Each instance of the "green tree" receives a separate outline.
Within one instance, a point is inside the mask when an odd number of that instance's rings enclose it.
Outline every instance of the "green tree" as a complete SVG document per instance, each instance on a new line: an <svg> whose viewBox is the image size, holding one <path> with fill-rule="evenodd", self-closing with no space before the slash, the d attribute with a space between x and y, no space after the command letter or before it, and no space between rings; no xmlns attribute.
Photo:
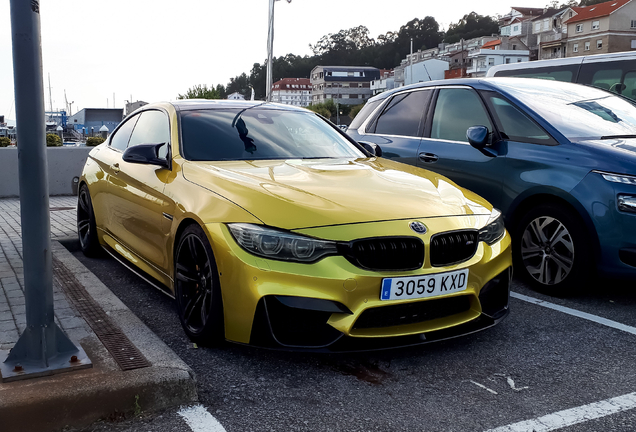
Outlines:
<svg viewBox="0 0 636 432"><path fill-rule="evenodd" d="M469 39L499 33L499 27L497 22L492 18L488 16L483 16L473 12L471 12L463 17L459 22L450 24L443 41L450 43L459 42L462 39Z"/></svg>
<svg viewBox="0 0 636 432"><path fill-rule="evenodd" d="M219 99L222 97L217 90L212 87L208 88L206 84L202 85L196 85L188 90L185 94L179 94L176 99Z"/></svg>
<svg viewBox="0 0 636 432"><path fill-rule="evenodd" d="M0 147L6 147L10 145L11 143L10 139L7 137L0 137Z"/></svg>
<svg viewBox="0 0 636 432"><path fill-rule="evenodd" d="M351 112L350 110L349 117L352 119L354 119L360 111L365 105L365 103L357 105L351 107Z"/></svg>
<svg viewBox="0 0 636 432"><path fill-rule="evenodd" d="M95 136L91 137L88 137L86 141L86 145L89 146L96 146L104 142L105 140L103 137L99 136Z"/></svg>
<svg viewBox="0 0 636 432"><path fill-rule="evenodd" d="M251 89L250 82L249 78L246 73L242 73L242 74L233 78L230 78L230 82L226 87L226 91L227 95L237 92L243 95L246 99L250 99L251 93Z"/></svg>

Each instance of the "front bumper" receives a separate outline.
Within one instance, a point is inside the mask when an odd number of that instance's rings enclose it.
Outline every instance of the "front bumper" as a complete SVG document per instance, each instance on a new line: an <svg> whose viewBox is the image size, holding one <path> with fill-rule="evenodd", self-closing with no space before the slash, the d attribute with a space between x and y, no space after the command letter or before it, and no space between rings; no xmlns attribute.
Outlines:
<svg viewBox="0 0 636 432"><path fill-rule="evenodd" d="M210 224L206 228L216 257L224 304L226 339L236 342L274 348L319 351L346 351L387 348L425 343L479 331L497 323L507 314L508 296L511 273L511 246L508 234L492 246L480 243L475 254L465 262L447 267L431 267L427 249L424 266L418 270L397 272L363 270L341 256L331 256L312 264L304 264L262 259L248 253L238 246L225 226L221 224ZM470 269L466 291L426 299L391 301L380 301L380 289L383 278L441 273L465 268ZM308 235L336 240L347 240L365 237L358 226L317 229ZM412 235L405 221L390 221L370 224L364 230L379 235ZM449 218L428 219L429 234L448 230ZM482 216L462 217L463 226L452 228L461 229L483 226ZM422 239L428 249L429 238ZM374 327L375 319L383 324ZM289 302L290 297L302 300Z"/></svg>

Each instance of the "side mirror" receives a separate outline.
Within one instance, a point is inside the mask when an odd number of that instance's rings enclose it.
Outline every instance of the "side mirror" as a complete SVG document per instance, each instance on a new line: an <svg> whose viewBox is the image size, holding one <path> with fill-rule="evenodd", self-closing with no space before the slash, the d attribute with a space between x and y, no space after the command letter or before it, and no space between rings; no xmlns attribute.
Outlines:
<svg viewBox="0 0 636 432"><path fill-rule="evenodd" d="M382 150L380 146L378 144L369 142L360 141L359 143L367 152L371 154L371 156L382 157Z"/></svg>
<svg viewBox="0 0 636 432"><path fill-rule="evenodd" d="M488 143L488 139L489 133L488 128L484 126L473 126L468 128L466 134L468 141L470 145L479 150L484 149Z"/></svg>
<svg viewBox="0 0 636 432"><path fill-rule="evenodd" d="M123 154L123 161L130 163L157 165L165 168L169 168L169 164L167 159L158 157L160 148L167 143L160 143L158 144L142 144L133 146L126 149Z"/></svg>

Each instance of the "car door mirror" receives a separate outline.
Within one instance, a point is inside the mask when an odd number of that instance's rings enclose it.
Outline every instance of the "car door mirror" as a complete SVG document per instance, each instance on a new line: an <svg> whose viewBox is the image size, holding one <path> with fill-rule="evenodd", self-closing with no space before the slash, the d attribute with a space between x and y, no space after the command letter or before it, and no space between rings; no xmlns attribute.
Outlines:
<svg viewBox="0 0 636 432"><path fill-rule="evenodd" d="M467 129L466 136L470 145L477 149L481 150L485 148L488 143L489 132L487 127L483 126L472 126Z"/></svg>
<svg viewBox="0 0 636 432"><path fill-rule="evenodd" d="M123 158L124 162L142 164L158 165L165 168L169 168L169 164L167 160L158 156L161 147L168 143L160 143L158 144L143 144L135 145L126 149L123 154Z"/></svg>
<svg viewBox="0 0 636 432"><path fill-rule="evenodd" d="M367 152L371 154L371 156L382 157L382 150L380 146L378 144L374 143L361 141L359 143Z"/></svg>

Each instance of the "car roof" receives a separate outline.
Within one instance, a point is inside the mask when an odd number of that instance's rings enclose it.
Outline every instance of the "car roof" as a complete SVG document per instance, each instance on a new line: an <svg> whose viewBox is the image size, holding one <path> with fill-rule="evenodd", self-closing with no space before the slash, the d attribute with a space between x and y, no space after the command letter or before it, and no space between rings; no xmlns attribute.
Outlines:
<svg viewBox="0 0 636 432"><path fill-rule="evenodd" d="M259 106L265 109L270 109L307 112L307 110L303 108L288 105L258 101L225 100L215 99L217 100L199 99L185 99L170 102L177 110L182 111L208 109L247 109Z"/></svg>

